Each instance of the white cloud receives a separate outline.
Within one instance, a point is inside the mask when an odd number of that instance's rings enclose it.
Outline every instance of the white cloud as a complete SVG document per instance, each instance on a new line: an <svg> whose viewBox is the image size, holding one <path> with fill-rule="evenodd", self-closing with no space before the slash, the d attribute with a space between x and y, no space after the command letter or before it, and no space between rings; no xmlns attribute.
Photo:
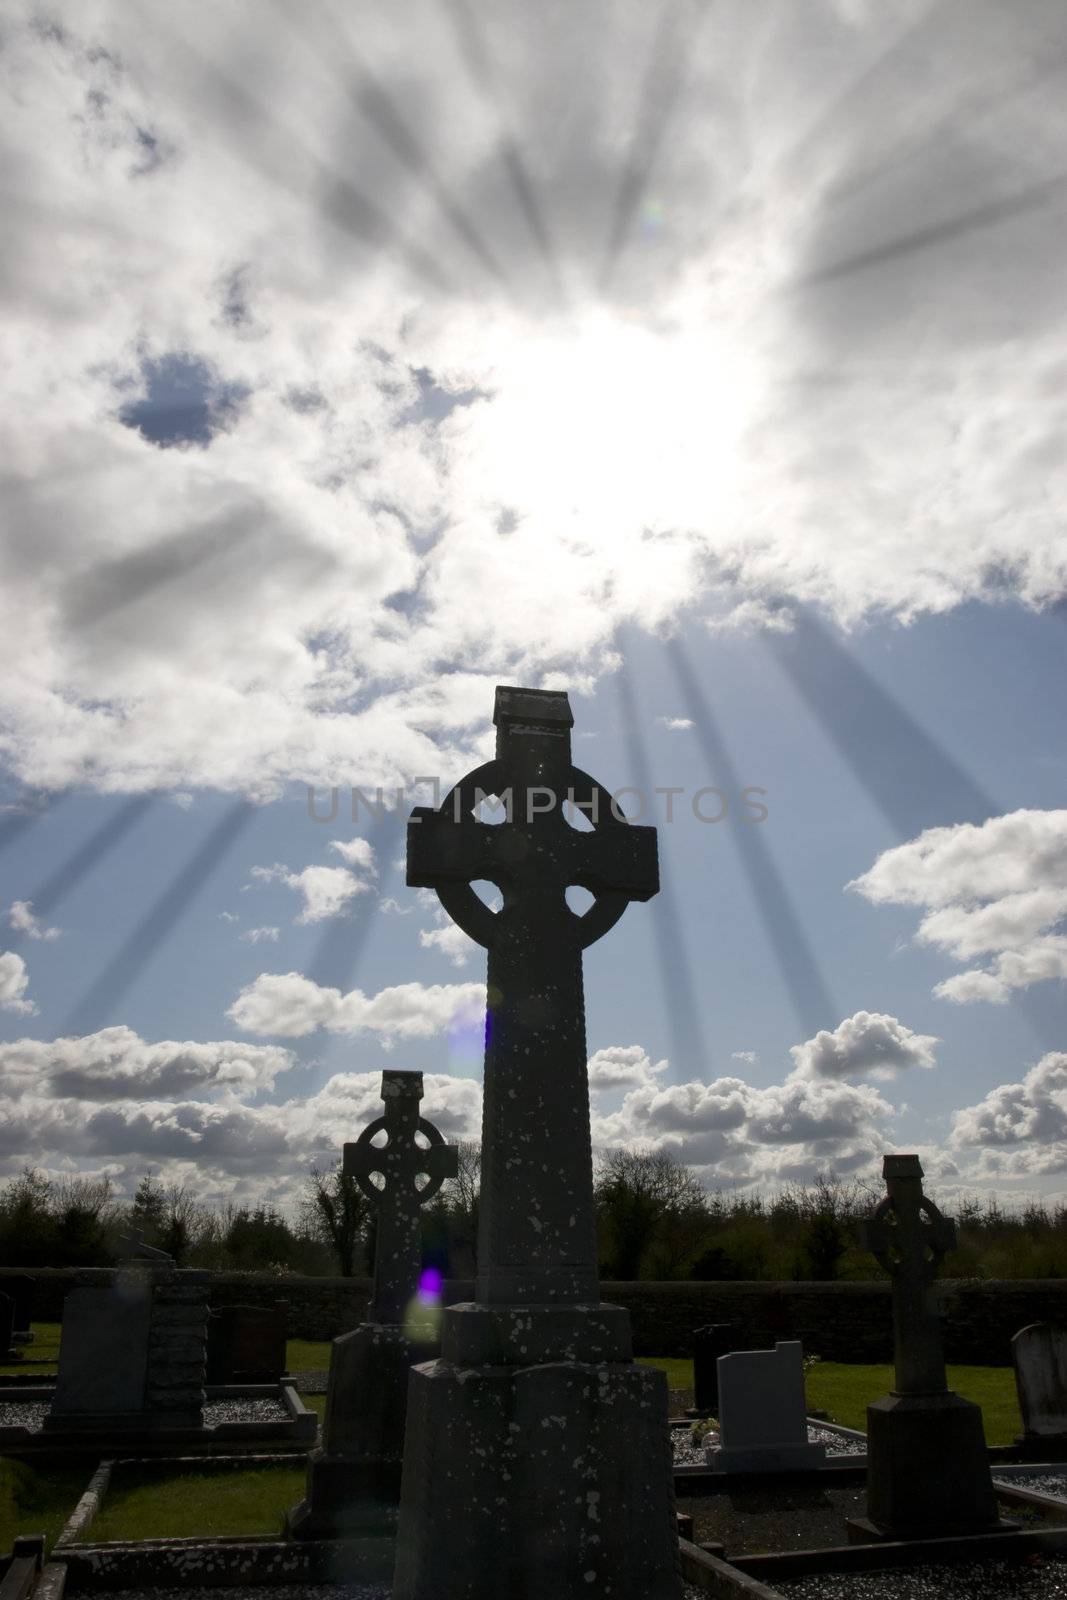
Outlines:
<svg viewBox="0 0 1067 1600"><path fill-rule="evenodd" d="M620 1088L646 1087L654 1084L657 1077L666 1070L668 1063L664 1059L654 1065L641 1045L608 1047L593 1054L588 1063L589 1084L591 1092L605 1092Z"/></svg>
<svg viewBox="0 0 1067 1600"><path fill-rule="evenodd" d="M285 974L262 974L242 990L226 1014L243 1030L260 1035L303 1037L322 1027L339 1034L376 1033L384 1045L396 1038L430 1037L480 1017L484 1010L484 986L476 983L425 986L416 982L388 987L369 997L357 988L343 995L337 988L324 987L296 972Z"/></svg>
<svg viewBox="0 0 1067 1600"><path fill-rule="evenodd" d="M912 1067L931 1068L935 1065L935 1047L939 1040L934 1036L917 1034L891 1015L859 1011L832 1030L820 1030L812 1039L790 1048L796 1071L812 1078L842 1078L855 1075L890 1077L895 1073Z"/></svg>
<svg viewBox="0 0 1067 1600"><path fill-rule="evenodd" d="M51 941L59 937L62 930L55 926L45 926L33 912L31 901L15 900L12 905L9 915L10 924L16 931L24 933L31 939Z"/></svg>
<svg viewBox="0 0 1067 1600"><path fill-rule="evenodd" d="M695 603L715 618L781 627L788 603L813 602L849 622L873 611L906 618L1006 592L1042 606L1067 582L1059 508L1067 497L1062 385L1067 327L1058 313L1064 218L1040 185L1057 174L1067 115L1052 74L971 114L975 82L1020 81L1059 39L1057 7L1028 6L1023 22L988 0L973 0L965 30L941 7L901 23L890 13L820 0L766 35L755 14L713 10L691 35L681 9L636 7L624 28L609 5L565 8L553 29L537 29L519 0L478 13L490 80L474 81L445 9L424 2L400 9L172 8L165 25L143 0L103 0L43 29L31 0L11 0L0 74L11 180L5 191L5 286L10 306L0 519L24 533L7 555L0 622L21 647L2 688L7 760L31 785L276 791L289 780L391 785L474 758L494 683L594 677L620 624L667 625ZM196 359L217 406L183 447L159 448L121 419L146 388L144 364L177 353ZM632 97L655 53L648 126L670 117L649 187L626 217L627 183L639 166ZM384 103L428 161L401 160L372 107ZM348 60L366 60L376 95L353 95ZM760 58L758 97L736 61Z"/></svg>
<svg viewBox="0 0 1067 1600"><path fill-rule="evenodd" d="M446 956L457 967L465 966L472 952L476 947L474 943L457 924L447 921L440 926L432 929L423 929L419 931L419 940L421 947L435 949Z"/></svg>
<svg viewBox="0 0 1067 1600"><path fill-rule="evenodd" d="M280 935L280 929L276 926L269 925L250 928L242 932L239 937L244 941L254 945L264 941L277 942Z"/></svg>
<svg viewBox="0 0 1067 1600"><path fill-rule="evenodd" d="M878 1158L886 1140L880 1125L894 1109L873 1087L816 1078L797 1068L781 1083L758 1089L739 1078L724 1077L705 1083L695 1080L672 1085L659 1081L668 1063L653 1065L639 1045L600 1050L590 1061L590 1084L594 1097L592 1124L594 1144L602 1148L620 1146L666 1150L697 1169L706 1182L774 1183L808 1179L831 1168L841 1174L869 1170ZM600 1096L632 1083L616 1111L603 1111Z"/></svg>
<svg viewBox="0 0 1067 1600"><path fill-rule="evenodd" d="M308 924L344 915L354 897L370 891L372 886L347 868L311 865L296 873L280 863L269 867L253 866L250 875L262 883L280 882L300 894L304 902L303 909L295 920L298 924Z"/></svg>
<svg viewBox="0 0 1067 1600"><path fill-rule="evenodd" d="M1000 1178L1028 1178L1067 1171L1067 1052L1049 1052L1017 1082L1002 1084L990 1091L980 1102L954 1113L951 1140L956 1155L971 1157L970 1172Z"/></svg>
<svg viewBox="0 0 1067 1600"><path fill-rule="evenodd" d="M231 924L239 921L240 919L238 914L223 910L219 912L219 918L224 921Z"/></svg>
<svg viewBox="0 0 1067 1600"><path fill-rule="evenodd" d="M42 1041L24 1039L0 1045L0 1093L13 1097L25 1093L83 1100L146 1099L178 1096L193 1090L218 1090L229 1096L245 1096L274 1089L276 1078L294 1065L293 1053L281 1047L228 1042L146 1042L127 1026L114 1026L86 1036Z"/></svg>
<svg viewBox="0 0 1067 1600"><path fill-rule="evenodd" d="M695 724L689 718L661 715L657 717L657 721L669 730L674 731L691 730Z"/></svg>
<svg viewBox="0 0 1067 1600"><path fill-rule="evenodd" d="M36 1014L37 1006L26 995L29 979L25 961L17 952L0 952L0 1009L24 1015Z"/></svg>
<svg viewBox="0 0 1067 1600"><path fill-rule="evenodd" d="M927 908L916 933L917 941L945 951L960 961L992 955L989 966L970 968L937 984L934 994L959 1003L981 1000L1004 1003L1013 991L1047 979L1067 978L1067 936L1054 931L1067 917L1067 810L1029 809L991 818L980 825L964 824L927 830L916 838L883 853L868 872L846 885L873 903L914 905Z"/></svg>
<svg viewBox="0 0 1067 1600"><path fill-rule="evenodd" d="M348 866L363 869L369 876L375 873L374 849L367 840L357 836L348 841L338 840L331 840L328 847L338 853Z"/></svg>
<svg viewBox="0 0 1067 1600"><path fill-rule="evenodd" d="M758 1063L758 1053L749 1050L731 1052L731 1059L737 1060L749 1065L754 1065Z"/></svg>

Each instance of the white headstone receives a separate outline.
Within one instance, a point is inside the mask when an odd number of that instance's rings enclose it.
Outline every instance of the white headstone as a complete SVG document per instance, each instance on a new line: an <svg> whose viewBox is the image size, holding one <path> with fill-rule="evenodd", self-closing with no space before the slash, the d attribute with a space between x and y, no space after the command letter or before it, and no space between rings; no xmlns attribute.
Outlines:
<svg viewBox="0 0 1067 1600"><path fill-rule="evenodd" d="M819 1466L825 1458L825 1446L808 1444L802 1349L800 1341L777 1342L774 1350L733 1352L718 1359L719 1443L705 1451L709 1465L717 1471L746 1472L802 1470Z"/></svg>
<svg viewBox="0 0 1067 1600"><path fill-rule="evenodd" d="M1067 1436L1067 1329L1043 1322L1026 1326L1012 1338L1012 1350L1020 1411L1026 1436L1048 1437Z"/></svg>

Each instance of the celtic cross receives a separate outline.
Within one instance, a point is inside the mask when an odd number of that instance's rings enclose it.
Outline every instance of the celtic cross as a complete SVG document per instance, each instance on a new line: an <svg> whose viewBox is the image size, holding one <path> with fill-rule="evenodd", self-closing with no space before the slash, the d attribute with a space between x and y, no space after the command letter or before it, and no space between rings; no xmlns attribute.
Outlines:
<svg viewBox="0 0 1067 1600"><path fill-rule="evenodd" d="M648 900L659 890L655 829L630 824L615 810L609 793L571 762L570 735L573 719L565 692L499 687L496 692L497 757L461 779L438 808L416 807L409 821L407 883L435 889L444 908L466 933L489 950L483 1106L482 1183L479 1223L477 1300L484 1305L560 1302L598 1304L598 1292L581 951L612 928L631 900ZM493 882L504 896L501 910L493 912L471 887L479 879ZM565 890L576 884L595 897L581 916L569 907ZM505 818L494 824L477 816L483 799L504 807ZM565 801L585 815L590 828L583 832L567 818Z"/></svg>
<svg viewBox="0 0 1067 1600"><path fill-rule="evenodd" d="M948 1390L935 1283L941 1260L956 1245L956 1228L922 1192L922 1169L917 1154L885 1155L882 1169L888 1192L863 1227L863 1242L892 1278L895 1372L895 1395L940 1394Z"/></svg>
<svg viewBox="0 0 1067 1600"><path fill-rule="evenodd" d="M419 1209L438 1193L445 1178L456 1176L458 1159L456 1148L445 1144L439 1129L418 1114L423 1091L423 1073L388 1069L382 1073L381 1095L386 1112L363 1129L357 1140L344 1146L343 1174L355 1178L361 1190L377 1208L377 1223L373 1303L369 1321L386 1324L400 1324L417 1289L421 1262ZM381 1145L373 1142L383 1130L387 1138ZM427 1143L420 1146L416 1135L422 1135ZM420 1177L427 1179L422 1188L417 1184Z"/></svg>

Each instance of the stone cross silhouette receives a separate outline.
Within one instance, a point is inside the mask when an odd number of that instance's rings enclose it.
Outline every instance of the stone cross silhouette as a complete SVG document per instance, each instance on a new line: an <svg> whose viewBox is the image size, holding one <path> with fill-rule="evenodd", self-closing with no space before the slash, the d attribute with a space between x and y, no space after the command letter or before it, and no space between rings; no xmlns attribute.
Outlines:
<svg viewBox="0 0 1067 1600"><path fill-rule="evenodd" d="M597 1276L581 951L611 928L631 900L648 900L659 890L655 829L632 825L614 811L609 793L571 762L570 735L573 719L565 692L496 688L497 757L464 777L437 808L417 807L409 820L407 883L435 889L446 911L470 937L489 949L477 1297L482 1305L559 1302L599 1304ZM493 913L470 885L486 879L502 890L503 907ZM589 910L578 916L567 904L566 889L578 884L595 895ZM493 797L506 809L496 826L475 816L481 801ZM568 799L592 825L587 832L570 823L564 809Z"/></svg>
<svg viewBox="0 0 1067 1600"><path fill-rule="evenodd" d="M956 1228L922 1192L922 1170L918 1156L913 1154L885 1155L882 1172L889 1192L863 1226L863 1242L892 1278L895 1366L895 1395L944 1394L947 1384L935 1283L942 1256L956 1245Z"/></svg>
<svg viewBox="0 0 1067 1600"><path fill-rule="evenodd" d="M458 1157L455 1147L446 1145L439 1130L417 1111L423 1094L423 1073L388 1069L382 1073L381 1095L386 1112L365 1127L355 1142L344 1145L343 1170L346 1176L354 1177L363 1193L377 1208L377 1232L375 1252L374 1295L369 1321L399 1325L417 1288L421 1265L420 1208L436 1195L445 1179L457 1175ZM384 1144L373 1144L374 1137L384 1130L387 1136ZM415 1136L422 1135L428 1143L420 1147ZM375 1174L382 1179L380 1187L372 1181ZM420 1176L427 1179L421 1189L417 1181Z"/></svg>

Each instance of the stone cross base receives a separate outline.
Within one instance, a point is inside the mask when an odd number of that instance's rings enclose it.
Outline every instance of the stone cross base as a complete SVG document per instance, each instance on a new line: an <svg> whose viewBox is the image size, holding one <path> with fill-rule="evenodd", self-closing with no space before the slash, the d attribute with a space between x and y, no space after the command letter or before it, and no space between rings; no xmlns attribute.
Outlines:
<svg viewBox="0 0 1067 1600"><path fill-rule="evenodd" d="M867 1519L879 1533L892 1537L931 1537L992 1531L998 1524L997 1502L991 1476L980 1407L950 1391L929 1395L887 1395L867 1408L868 1438Z"/></svg>
<svg viewBox="0 0 1067 1600"><path fill-rule="evenodd" d="M310 1455L305 1499L286 1514L286 1535L298 1539L336 1538L395 1530L400 1489L409 1375L412 1364L436 1354L436 1348L412 1344L396 1325L365 1323L332 1343L322 1447Z"/></svg>
<svg viewBox="0 0 1067 1600"><path fill-rule="evenodd" d="M412 1368L393 1600L476 1600L506 1594L517 1600L574 1600L611 1595L612 1600L677 1600L681 1592L665 1374L623 1358L574 1360L548 1353L556 1343L581 1344L580 1323L587 1320L593 1340L620 1335L618 1307L487 1308L478 1306L445 1311L443 1347L492 1341L495 1361L476 1364L442 1359ZM524 1344L537 1364L517 1365Z"/></svg>

